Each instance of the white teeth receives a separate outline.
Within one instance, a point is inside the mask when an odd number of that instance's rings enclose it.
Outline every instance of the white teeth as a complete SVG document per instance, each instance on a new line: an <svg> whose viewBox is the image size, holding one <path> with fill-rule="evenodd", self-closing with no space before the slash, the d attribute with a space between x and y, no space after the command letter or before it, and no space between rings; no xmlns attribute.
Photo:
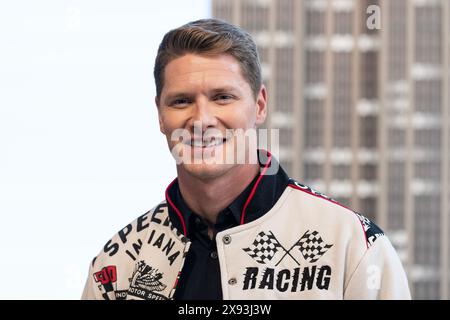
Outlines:
<svg viewBox="0 0 450 320"><path fill-rule="evenodd" d="M202 141L195 140L191 142L192 145L196 147L203 147L203 145Z"/></svg>
<svg viewBox="0 0 450 320"><path fill-rule="evenodd" d="M221 139L214 139L214 140L207 142L209 143L204 143L203 141L197 140L192 140L190 143L190 145L196 147L200 147L204 148L207 147L211 147L223 144L224 141Z"/></svg>
<svg viewBox="0 0 450 320"><path fill-rule="evenodd" d="M221 144L224 142L221 140L216 140L209 142L207 145L207 147L216 146Z"/></svg>

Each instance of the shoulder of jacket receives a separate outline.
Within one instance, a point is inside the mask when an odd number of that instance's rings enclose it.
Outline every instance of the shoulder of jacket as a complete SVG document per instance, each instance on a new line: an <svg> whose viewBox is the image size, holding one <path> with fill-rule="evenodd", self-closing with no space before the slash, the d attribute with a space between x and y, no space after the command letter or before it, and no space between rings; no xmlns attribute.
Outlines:
<svg viewBox="0 0 450 320"><path fill-rule="evenodd" d="M122 255L126 255L126 248L134 245L141 246L143 245L143 241L150 229L168 228L172 230L180 237L182 236L180 232L173 227L169 219L167 211L167 205L166 201L162 201L153 208L140 216L125 226L119 231L109 240L105 244L100 252L93 260L91 264L91 268L98 264L103 265L108 263L111 261L120 260Z"/></svg>
<svg viewBox="0 0 450 320"><path fill-rule="evenodd" d="M363 236L358 238L363 241L367 249L380 237L385 235L383 231L372 221L363 215L331 198L323 193L316 190L306 185L300 183L291 178L288 185L291 188L299 191L303 199L309 200L307 205L316 206L320 206L322 210L317 213L325 215L324 219L332 219L340 222L333 227L348 229L347 227L353 229L362 230L362 232L357 232Z"/></svg>

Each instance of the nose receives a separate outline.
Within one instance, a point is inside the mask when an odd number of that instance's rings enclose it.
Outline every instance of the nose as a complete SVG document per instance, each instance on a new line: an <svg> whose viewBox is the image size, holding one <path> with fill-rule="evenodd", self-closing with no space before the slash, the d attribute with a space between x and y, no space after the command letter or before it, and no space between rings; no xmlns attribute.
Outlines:
<svg viewBox="0 0 450 320"><path fill-rule="evenodd" d="M195 126L199 130L201 126L202 133L207 129L212 127L216 127L218 121L215 115L214 107L206 97L199 97L196 101L195 105L192 109L192 115L190 118L188 124L192 130Z"/></svg>

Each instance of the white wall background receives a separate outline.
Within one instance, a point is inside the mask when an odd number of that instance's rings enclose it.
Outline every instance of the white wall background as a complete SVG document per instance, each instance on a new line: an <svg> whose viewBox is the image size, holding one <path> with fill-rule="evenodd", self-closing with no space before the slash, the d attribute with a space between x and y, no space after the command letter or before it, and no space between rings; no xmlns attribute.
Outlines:
<svg viewBox="0 0 450 320"><path fill-rule="evenodd" d="M210 16L209 0L166 0L162 1L142 0L22 0L16 1L0 0L0 299L78 299L84 286L90 261L112 235L138 216L144 213L164 198L165 187L175 176L175 166L158 127L156 108L153 101L155 93L152 71L157 47L165 32L189 21Z"/></svg>

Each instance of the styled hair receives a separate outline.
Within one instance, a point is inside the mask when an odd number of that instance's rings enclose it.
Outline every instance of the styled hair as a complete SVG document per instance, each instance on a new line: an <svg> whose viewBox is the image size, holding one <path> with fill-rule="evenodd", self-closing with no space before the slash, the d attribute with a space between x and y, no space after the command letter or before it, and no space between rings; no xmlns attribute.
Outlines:
<svg viewBox="0 0 450 320"><path fill-rule="evenodd" d="M249 84L255 99L256 99L262 84L261 68L256 45L250 34L244 30L236 26L221 20L215 19L203 19L194 21L172 30L166 33L159 47L155 61L154 72L157 99L159 100L164 84L164 71L169 62L188 53L202 55L213 55L228 54L235 58L239 64L241 69L242 75Z"/></svg>

